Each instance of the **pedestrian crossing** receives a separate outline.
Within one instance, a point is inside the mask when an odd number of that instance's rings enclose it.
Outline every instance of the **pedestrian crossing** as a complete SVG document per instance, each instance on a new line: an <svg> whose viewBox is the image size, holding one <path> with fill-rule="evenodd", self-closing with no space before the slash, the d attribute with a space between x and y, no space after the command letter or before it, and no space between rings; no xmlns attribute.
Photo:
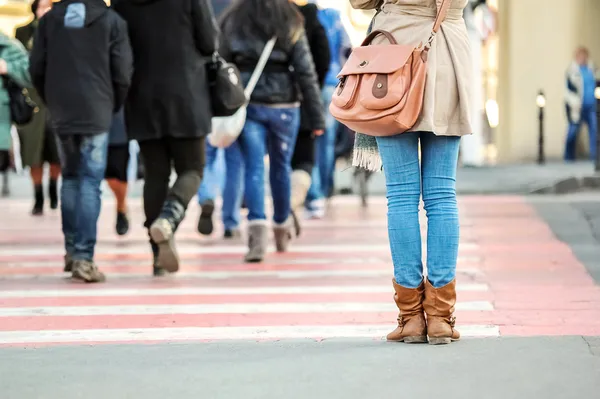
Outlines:
<svg viewBox="0 0 600 399"><path fill-rule="evenodd" d="M178 249L183 260L180 273L162 278L151 277L151 262L146 234L140 226L143 220L141 206L132 204L130 212L133 226L129 236L120 239L113 236L113 203L106 201L100 220L97 262L108 278L105 284L89 285L72 281L62 270L62 251L59 218L51 214L42 218L30 218L21 204L11 203L11 212L0 227L0 346L33 346L55 344L101 344L122 342L147 343L190 341L315 339L359 338L380 340L394 328L397 312L393 300L391 259L386 236L385 199L374 199L371 209L361 210L358 198L333 200L329 218L306 222L303 237L294 242L289 253L276 255L272 248L264 264L246 264L241 261L245 248L243 241L225 242L219 238L220 230L210 239L200 237L195 231L195 215L191 211L178 233ZM456 314L462 335L466 338L499 336L501 328L493 322L494 298L482 269L479 245L467 236L461 246L457 280L458 301ZM15 243L15 231L22 239Z"/></svg>

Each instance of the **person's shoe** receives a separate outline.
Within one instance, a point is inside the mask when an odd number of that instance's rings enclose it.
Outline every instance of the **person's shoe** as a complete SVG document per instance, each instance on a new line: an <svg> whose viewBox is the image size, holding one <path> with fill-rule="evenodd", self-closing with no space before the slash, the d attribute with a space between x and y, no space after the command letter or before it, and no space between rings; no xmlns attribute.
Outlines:
<svg viewBox="0 0 600 399"><path fill-rule="evenodd" d="M63 271L66 272L72 272L73 266L73 260L69 254L66 254L64 257L64 267Z"/></svg>
<svg viewBox="0 0 600 399"><path fill-rule="evenodd" d="M295 234L296 236L300 236L302 228L300 220L297 216L297 212L306 200L306 197L312 181L310 174L303 170L296 170L292 172L291 179L291 199L290 203L291 207L291 214L294 226Z"/></svg>
<svg viewBox="0 0 600 399"><path fill-rule="evenodd" d="M211 199L201 204L201 215L200 215L197 228L199 233L207 236L212 234L214 228L213 223L212 217L214 212L214 203Z"/></svg>
<svg viewBox="0 0 600 399"><path fill-rule="evenodd" d="M72 278L77 279L83 281L87 283L92 283L105 282L106 278L104 274L99 270L96 264L92 261L79 260L75 260L72 264Z"/></svg>
<svg viewBox="0 0 600 399"><path fill-rule="evenodd" d="M248 229L248 252L245 257L245 261L249 263L254 263L261 262L264 258L266 252L267 238L267 229L266 222L262 220L258 221L250 222Z"/></svg>
<svg viewBox="0 0 600 399"><path fill-rule="evenodd" d="M58 208L58 192L57 181L55 180L50 180L49 186L49 190L50 208L54 210Z"/></svg>
<svg viewBox="0 0 600 399"><path fill-rule="evenodd" d="M292 230L291 232L292 223L288 220L282 224L273 226L274 238L277 252L282 253L287 251L290 242L292 238Z"/></svg>
<svg viewBox="0 0 600 399"><path fill-rule="evenodd" d="M393 279L394 295L394 300L399 310L399 314L397 319L398 325L396 329L386 336L388 341L410 343L427 343L427 327L424 315L423 305L424 291L424 282L417 289L411 289L400 286Z"/></svg>
<svg viewBox="0 0 600 399"><path fill-rule="evenodd" d="M224 239L237 239L241 238L241 231L237 228L233 228L235 229L225 229L224 234Z"/></svg>
<svg viewBox="0 0 600 399"><path fill-rule="evenodd" d="M32 215L37 216L43 215L44 205L44 198L43 187L40 185L36 185L34 191L35 189L35 201L34 206L32 210Z"/></svg>
<svg viewBox="0 0 600 399"><path fill-rule="evenodd" d="M158 262L158 256L159 252L158 245L151 241L150 243L153 254L153 276L157 277L161 277L169 274L169 272L160 266Z"/></svg>
<svg viewBox="0 0 600 399"><path fill-rule="evenodd" d="M178 226L184 218L185 212L185 207L177 201L173 199L166 199L163 209L159 218L154 221L150 227L150 234L151 238L158 246L159 251L157 260L161 267L172 273L178 271L179 267L179 257L175 245L174 238L174 234Z"/></svg>
<svg viewBox="0 0 600 399"><path fill-rule="evenodd" d="M425 298L423 304L424 309L427 315L427 333L429 337L429 343L433 345L447 344L460 339L460 333L454 329L455 325L455 318L453 314L456 302L456 280L453 280L448 284L440 288L435 289L427 279L425 282Z"/></svg>
<svg viewBox="0 0 600 399"><path fill-rule="evenodd" d="M117 212L116 227L116 232L119 236L123 236L127 234L129 230L129 220L127 214L123 212Z"/></svg>

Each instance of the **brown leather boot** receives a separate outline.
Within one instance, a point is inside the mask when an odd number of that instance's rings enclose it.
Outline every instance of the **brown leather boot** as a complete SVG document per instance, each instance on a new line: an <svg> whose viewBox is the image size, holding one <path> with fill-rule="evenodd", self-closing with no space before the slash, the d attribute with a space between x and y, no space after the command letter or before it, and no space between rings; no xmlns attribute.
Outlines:
<svg viewBox="0 0 600 399"><path fill-rule="evenodd" d="M454 329L455 323L455 318L453 314L456 302L456 279L445 286L440 288L434 288L428 280L425 283L425 298L423 305L425 311L427 315L427 330L429 338L429 343L433 345L447 344L460 339L460 333Z"/></svg>
<svg viewBox="0 0 600 399"><path fill-rule="evenodd" d="M422 304L424 296L424 287L423 282L417 289L411 289L403 287L397 284L395 280L392 280L395 292L394 299L400 311L398 318L398 326L394 331L387 335L387 340L390 341L410 343L427 343L427 329Z"/></svg>

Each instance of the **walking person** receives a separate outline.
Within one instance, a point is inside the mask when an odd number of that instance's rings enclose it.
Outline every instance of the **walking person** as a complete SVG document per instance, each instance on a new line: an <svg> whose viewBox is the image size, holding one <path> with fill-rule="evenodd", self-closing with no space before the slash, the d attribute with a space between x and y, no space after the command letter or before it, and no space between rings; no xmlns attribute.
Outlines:
<svg viewBox="0 0 600 399"><path fill-rule="evenodd" d="M130 159L130 148L125 126L124 111L121 109L114 117L109 132L109 143L107 155L107 164L105 174L105 178L116 199L116 220L115 227L116 233L120 236L126 235L129 230L129 221L127 213L128 167Z"/></svg>
<svg viewBox="0 0 600 399"><path fill-rule="evenodd" d="M241 151L237 142L222 150L214 147L207 140L206 145L206 165L204 169L204 178L198 192L198 201L201 207L201 213L198 223L198 232L203 235L211 235L214 229L213 214L215 207L215 199L220 191L222 199L222 222L224 226L224 239L233 239L241 237L240 226L240 212L244 190L243 181L244 166Z"/></svg>
<svg viewBox="0 0 600 399"><path fill-rule="evenodd" d="M594 65L590 60L588 48L580 47L576 51L574 60L569 67L566 73L566 93L565 97L567 117L569 123L566 140L564 156L565 161L570 162L575 161L576 157L577 139L580 130L583 123L587 125L589 134L590 152L590 157L593 161L596 156L596 138L598 129L596 111L597 113L597 100L595 96L595 92L597 83L597 72Z"/></svg>
<svg viewBox="0 0 600 399"><path fill-rule="evenodd" d="M318 18L324 28L329 45L330 54L328 70L321 92L323 105L326 117L326 127L323 134L316 139L316 151L315 164L312 175L312 184L308 192L307 205L308 217L313 218L322 218L325 214L325 205L326 199L332 196L334 191L335 148L338 123L329 111L329 105L335 89L339 81L337 77L352 48L349 36L343 25L340 12L336 9L330 8L323 8L318 10Z"/></svg>
<svg viewBox="0 0 600 399"><path fill-rule="evenodd" d="M94 255L97 238L97 222L101 208L101 183L105 176L109 138L109 131L114 113L121 108L129 88L132 69L132 58L125 22L101 0L64 0L55 5L39 22L31 54L30 70L35 88L48 108L53 129L56 134L62 169L61 203L62 227L65 243L65 271L72 272L73 278L92 283L105 281L105 277L94 262Z"/></svg>
<svg viewBox="0 0 600 399"><path fill-rule="evenodd" d="M400 311L397 328L386 337L391 341L418 342L446 343L459 339L460 335L455 327L456 282L455 278L459 243L459 221L456 194L456 173L461 136L472 133L470 113L471 65L468 36L462 14L469 0L350 0L353 8L370 9L381 8L373 20L372 29L387 31L401 44L417 46L421 42L426 42L436 20L436 15L443 5L450 7L433 41L428 55L426 83L421 114L415 125L405 133L377 138L357 133L355 153L356 166L369 167L373 170L383 168L386 180L388 204L388 232L394 268L394 299ZM427 249L427 277L424 277L419 219L419 207L421 195L428 218ZM374 43L390 43L382 35Z"/></svg>
<svg viewBox="0 0 600 399"><path fill-rule="evenodd" d="M248 252L245 258L246 262L259 262L263 260L267 244L267 224L265 210L264 156L268 153L270 186L274 209L273 226L276 247L279 252L286 251L292 235L292 222L290 216L290 206L291 188L290 184L291 162L300 122L299 100L303 99L309 120L307 127L319 135L324 127L324 118L315 69L303 25L302 17L295 5L288 0L237 0L223 17L222 26L224 41L221 47L221 53L225 59L236 64L242 73L243 81L247 83L268 41L275 37L276 41L263 73L251 97L245 126L238 140L244 158L245 172L245 200L248 207Z"/></svg>
<svg viewBox="0 0 600 399"><path fill-rule="evenodd" d="M218 30L209 0L120 0L114 2L113 8L127 21L135 63L132 86L125 106L125 119L129 138L138 141L144 164L145 181L143 197L146 221L144 226L149 229L150 241L154 257L154 273L159 276L165 271L176 272L179 268L179 258L175 248L174 235L184 216L190 200L195 196L201 183L205 159L205 137L211 130L212 107L205 65L217 48ZM169 188L172 163L177 175L176 182Z"/></svg>
<svg viewBox="0 0 600 399"><path fill-rule="evenodd" d="M13 144L11 131L12 127L12 121L10 107L10 98L6 84L8 80L11 80L19 86L23 88L31 87L31 78L28 70L29 65L27 52L19 42L0 32L0 78L0 120L0 174L2 174L2 196L7 196L10 194L9 183L9 172L13 165L12 143Z"/></svg>
<svg viewBox="0 0 600 399"><path fill-rule="evenodd" d="M60 176L60 161L55 138L49 124L49 116L46 108L40 96L34 88L28 88L28 95L37 104L38 109L30 123L18 127L19 137L23 167L29 167L31 177L34 187L34 195L35 201L32 211L32 215L43 215L45 199L43 183L45 163L49 165L48 195L51 209L58 209L58 180ZM34 17L33 21L16 29L15 34L16 39L20 41L27 50L32 51L35 33L39 23L39 19L52 8L52 0L35 0L30 7Z"/></svg>
<svg viewBox="0 0 600 399"><path fill-rule="evenodd" d="M296 236L300 235L301 229L301 216L299 212L307 200L307 195L311 185L315 163L316 147L314 142L318 139L312 130L310 116L308 112L310 105L303 104L301 108L301 122L291 163L292 168L291 183L291 214L294 222ZM325 30L318 17L319 10L317 6L304 0L296 0L295 2L304 19L304 26L310 50L315 66L319 87L322 91L330 66L330 46Z"/></svg>

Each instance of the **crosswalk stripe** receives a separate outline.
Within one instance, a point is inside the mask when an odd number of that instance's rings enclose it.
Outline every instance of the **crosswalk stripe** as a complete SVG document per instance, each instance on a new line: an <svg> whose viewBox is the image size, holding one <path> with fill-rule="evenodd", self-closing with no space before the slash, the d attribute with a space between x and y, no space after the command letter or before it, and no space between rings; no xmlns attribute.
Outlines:
<svg viewBox="0 0 600 399"><path fill-rule="evenodd" d="M367 303L363 302L357 303L342 302L318 303L239 303L182 305L174 304L152 305L96 306L57 306L4 308L0 307L0 317L68 316L151 315L194 314L219 314L296 313L323 313L364 312L372 313L381 312L397 312L396 304L390 302L384 303ZM474 301L472 302L459 302L456 306L456 310L471 311L488 311L493 310L493 305L487 301Z"/></svg>
<svg viewBox="0 0 600 399"><path fill-rule="evenodd" d="M334 326L277 326L243 327L213 327L207 328L197 327L175 328L121 329L67 330L27 331L18 331L0 332L0 345L15 344L109 342L154 342L203 341L291 339L322 339L349 338L382 339L394 327L389 325L336 325ZM462 337L470 338L479 337L499 337L499 330L498 326L482 325L463 325L460 330Z"/></svg>
<svg viewBox="0 0 600 399"><path fill-rule="evenodd" d="M167 288L144 288L138 289L134 288L112 289L73 289L51 290L16 290L0 291L0 298L46 298L69 297L108 297L131 296L173 296L196 295L258 295L281 294L321 294L370 293L391 293L391 285L368 286L363 286L304 286L244 287L189 287ZM456 290L460 292L486 291L490 288L485 284L457 284Z"/></svg>

